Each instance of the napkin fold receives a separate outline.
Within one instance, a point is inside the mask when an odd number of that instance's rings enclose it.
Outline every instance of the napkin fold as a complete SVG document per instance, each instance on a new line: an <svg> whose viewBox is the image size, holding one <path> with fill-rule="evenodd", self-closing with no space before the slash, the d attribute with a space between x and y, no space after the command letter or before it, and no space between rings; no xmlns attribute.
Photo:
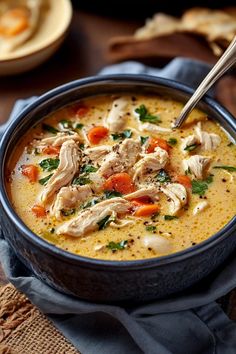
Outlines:
<svg viewBox="0 0 236 354"><path fill-rule="evenodd" d="M0 238L0 260L7 277L15 287L26 294L33 303L53 321L55 325L74 345L82 354L138 354L142 353L153 354L236 354L236 324L229 319L215 300L231 291L236 285L236 261L235 254L222 266L221 270L213 273L208 278L189 290L171 297L140 305L123 307L111 305L91 303L60 293L39 280L21 263L1 233ZM210 69L209 65L195 60L176 58L163 69L150 68L136 62L127 62L107 67L101 71L100 75L116 73L139 73L175 79L191 86L196 87ZM11 115L11 120L28 104L35 98L27 100L18 100ZM215 94L212 89L211 94Z"/></svg>

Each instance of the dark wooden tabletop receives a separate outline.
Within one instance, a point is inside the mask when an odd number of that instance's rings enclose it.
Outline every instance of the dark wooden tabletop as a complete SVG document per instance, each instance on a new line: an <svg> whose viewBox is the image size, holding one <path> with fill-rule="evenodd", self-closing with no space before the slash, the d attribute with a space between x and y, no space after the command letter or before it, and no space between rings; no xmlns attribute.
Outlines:
<svg viewBox="0 0 236 354"><path fill-rule="evenodd" d="M4 122L7 120L16 99L29 97L29 96L41 94L50 89L67 82L79 78L96 74L104 65L108 64L106 56L107 47L107 43L110 38L117 35L130 35L141 23L137 21L123 20L87 13L83 11L75 10L69 34L60 50L47 62L33 71L18 76L10 77L0 78L0 123ZM217 97L236 117L236 79L233 75L223 78L217 87ZM228 313L230 312L231 316L236 318L236 306L232 306L236 301L236 296L234 293L227 302L230 305ZM7 282L0 264L0 286Z"/></svg>

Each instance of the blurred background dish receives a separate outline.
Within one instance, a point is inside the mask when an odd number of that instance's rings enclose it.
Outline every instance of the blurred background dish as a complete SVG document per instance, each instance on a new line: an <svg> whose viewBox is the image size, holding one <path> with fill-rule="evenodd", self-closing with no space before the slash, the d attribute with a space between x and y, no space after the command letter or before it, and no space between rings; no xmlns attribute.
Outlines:
<svg viewBox="0 0 236 354"><path fill-rule="evenodd" d="M21 73L32 69L45 61L57 50L64 39L71 21L72 15L72 8L70 0L26 0L14 1L5 1L0 4L0 75L12 75Z"/></svg>

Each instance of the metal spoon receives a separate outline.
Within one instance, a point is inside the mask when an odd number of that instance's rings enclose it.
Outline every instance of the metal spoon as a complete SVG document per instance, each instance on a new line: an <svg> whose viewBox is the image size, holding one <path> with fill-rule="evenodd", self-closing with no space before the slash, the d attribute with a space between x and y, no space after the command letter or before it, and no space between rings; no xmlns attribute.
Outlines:
<svg viewBox="0 0 236 354"><path fill-rule="evenodd" d="M236 61L236 35L230 44L227 49L214 66L205 78L198 87L195 92L187 102L183 108L179 116L174 123L174 128L179 128L182 124L189 114L200 100L202 97L211 87L227 70L233 66Z"/></svg>

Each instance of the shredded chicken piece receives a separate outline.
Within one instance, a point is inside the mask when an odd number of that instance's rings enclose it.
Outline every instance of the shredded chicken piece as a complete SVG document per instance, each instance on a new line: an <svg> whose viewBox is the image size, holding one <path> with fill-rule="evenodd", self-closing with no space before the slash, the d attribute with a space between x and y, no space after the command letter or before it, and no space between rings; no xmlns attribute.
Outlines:
<svg viewBox="0 0 236 354"><path fill-rule="evenodd" d="M133 168L135 172L134 171L134 175L133 179L136 180L142 178L145 174L154 172L164 168L167 163L169 159L169 156L166 150L159 148L161 147L156 147L154 152L149 154L144 154L142 158L135 164Z"/></svg>
<svg viewBox="0 0 236 354"><path fill-rule="evenodd" d="M70 140L79 141L80 141L80 137L79 134L75 133L74 133L70 135L68 133L62 132L58 132L57 135L42 139L39 144L39 146L45 147L46 146L52 145L53 146L60 146L65 142Z"/></svg>
<svg viewBox="0 0 236 354"><path fill-rule="evenodd" d="M135 198L138 198L146 196L150 197L150 198L155 200L159 200L158 194L160 191L158 187L156 186L146 186L132 193L126 195L123 197L127 200L131 200Z"/></svg>
<svg viewBox="0 0 236 354"><path fill-rule="evenodd" d="M86 200L92 195L92 191L89 185L79 186L73 185L75 186L72 186L62 187L57 195L54 203L51 209L51 214L56 216L55 217L60 220L61 215L61 211L65 209L69 209L73 208Z"/></svg>
<svg viewBox="0 0 236 354"><path fill-rule="evenodd" d="M125 227L129 225L132 225L136 222L133 220L128 220L120 219L122 220L118 220L115 222L111 222L110 225L111 227L116 228L121 228Z"/></svg>
<svg viewBox="0 0 236 354"><path fill-rule="evenodd" d="M105 178L98 173L96 171L95 173L91 173L89 174L89 178L91 182L91 187L93 191L97 192L101 192L102 188L103 190L103 185L105 181Z"/></svg>
<svg viewBox="0 0 236 354"><path fill-rule="evenodd" d="M172 132L172 129L163 127L150 123L140 123L139 126L139 130L141 131L145 131L153 133L163 133L163 134Z"/></svg>
<svg viewBox="0 0 236 354"><path fill-rule="evenodd" d="M72 180L79 167L79 162L81 158L78 147L74 140L68 140L62 144L59 157L60 162L58 167L55 171L53 175L49 180L47 184L44 188L40 197L41 201L44 203L58 191L62 187L70 183Z"/></svg>
<svg viewBox="0 0 236 354"><path fill-rule="evenodd" d="M191 135L189 136L188 136L182 140L182 143L180 148L183 153L186 154L189 152L186 150L185 149L190 146L196 144L200 143L199 142L198 139L195 135Z"/></svg>
<svg viewBox="0 0 236 354"><path fill-rule="evenodd" d="M180 184L176 183L171 183L167 185L160 187L161 191L169 198L171 199L170 206L170 214L172 215L176 215L185 204L186 206L187 200L187 192L184 186Z"/></svg>
<svg viewBox="0 0 236 354"><path fill-rule="evenodd" d="M169 253L172 249L172 245L170 241L165 239L165 238L158 235L147 235L142 238L142 242L143 246L147 248L151 248L154 252L159 253Z"/></svg>
<svg viewBox="0 0 236 354"><path fill-rule="evenodd" d="M128 104L128 99L124 98L121 97L113 101L113 103L110 111L106 119L106 125L107 127L111 132L115 132L119 131L123 129L126 123L127 119L127 113L126 109Z"/></svg>
<svg viewBox="0 0 236 354"><path fill-rule="evenodd" d="M98 223L106 217L109 216L115 216L124 214L128 212L132 205L131 203L122 198L118 197L107 200L103 201L85 210L84 210L75 217L57 228L56 233L59 234L66 234L75 237L80 237L92 231L97 230L99 226Z"/></svg>
<svg viewBox="0 0 236 354"><path fill-rule="evenodd" d="M141 146L140 142L133 139L126 139L120 144L116 144L113 148L112 152L107 155L104 159L98 171L102 175L108 177L115 173L118 173L126 171L134 165L138 157L141 150Z"/></svg>
<svg viewBox="0 0 236 354"><path fill-rule="evenodd" d="M199 179L203 179L205 171L211 160L211 159L212 158L199 155L194 155L187 159L184 159L183 161L183 165L184 171L186 171L190 170L190 171L194 176L195 178Z"/></svg>
<svg viewBox="0 0 236 354"><path fill-rule="evenodd" d="M219 135L213 133L209 133L205 131L202 131L201 126L201 122L199 122L195 128L195 132L202 149L205 150L214 150L218 147L221 142L221 139Z"/></svg>
<svg viewBox="0 0 236 354"><path fill-rule="evenodd" d="M207 208L209 204L207 201L204 201L200 202L197 204L193 210L193 215L197 215L198 214Z"/></svg>
<svg viewBox="0 0 236 354"><path fill-rule="evenodd" d="M111 147L106 145L101 145L99 146L88 148L85 150L84 151L85 155L88 156L89 160L91 160L96 166L99 165L106 155L110 152L111 152Z"/></svg>

